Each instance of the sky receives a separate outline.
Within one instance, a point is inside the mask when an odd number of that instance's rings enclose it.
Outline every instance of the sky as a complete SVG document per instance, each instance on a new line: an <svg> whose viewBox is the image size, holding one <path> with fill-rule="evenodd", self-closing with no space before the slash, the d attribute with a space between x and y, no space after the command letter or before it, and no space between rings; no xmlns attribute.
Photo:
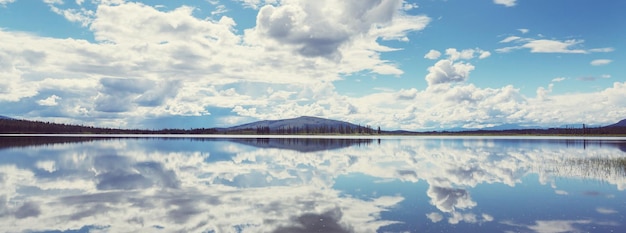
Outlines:
<svg viewBox="0 0 626 233"><path fill-rule="evenodd" d="M69 0L0 0L0 115L16 118L104 127L145 129L223 127L259 120L314 116L346 121L385 129L436 130L455 128L483 128L509 124L527 126L555 127L574 124L607 125L626 118L626 69L626 46L625 1L611 0L480 0L472 1L450 0L315 0L183 0L179 1Z"/></svg>

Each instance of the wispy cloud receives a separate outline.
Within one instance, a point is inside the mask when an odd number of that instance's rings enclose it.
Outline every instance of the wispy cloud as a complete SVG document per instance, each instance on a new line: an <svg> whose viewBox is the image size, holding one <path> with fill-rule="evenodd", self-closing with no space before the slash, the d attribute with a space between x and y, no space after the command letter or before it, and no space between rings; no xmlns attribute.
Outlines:
<svg viewBox="0 0 626 233"><path fill-rule="evenodd" d="M514 43L518 45L496 49L495 51L501 53L506 53L514 51L514 50L529 49L531 53L553 53L576 54L583 54L605 52L611 52L615 50L609 47L605 48L583 49L584 40L576 39L563 40L551 39L543 39L525 38L517 36L510 36L500 41L500 43Z"/></svg>
<svg viewBox="0 0 626 233"><path fill-rule="evenodd" d="M424 58L432 60L438 59L441 55L441 52L440 52L436 50L430 50L424 57Z"/></svg>
<svg viewBox="0 0 626 233"><path fill-rule="evenodd" d="M590 62L590 64L594 66L598 66L607 65L611 63L613 61L609 59L597 59Z"/></svg>
<svg viewBox="0 0 626 233"><path fill-rule="evenodd" d="M512 7L516 5L516 0L494 0L492 1L496 4L503 5L507 7Z"/></svg>
<svg viewBox="0 0 626 233"><path fill-rule="evenodd" d="M0 0L0 7L3 7L10 3L14 2L16 0Z"/></svg>

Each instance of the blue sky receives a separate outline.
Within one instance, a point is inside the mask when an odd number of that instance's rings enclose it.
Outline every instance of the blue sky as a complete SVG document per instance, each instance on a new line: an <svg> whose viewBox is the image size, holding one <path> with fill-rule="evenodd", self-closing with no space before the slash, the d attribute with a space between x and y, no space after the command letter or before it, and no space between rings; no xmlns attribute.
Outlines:
<svg viewBox="0 0 626 233"><path fill-rule="evenodd" d="M153 128L226 126L264 119L278 119L309 115L378 126L387 129L432 130L461 127L478 128L509 124L540 126L558 126L566 124L610 124L626 118L626 84L624 42L625 2L569 0L535 1L527 0L439 1L368 0L364 1L245 0L176 1L71 0L0 0L0 85L0 115L28 119L111 127Z"/></svg>

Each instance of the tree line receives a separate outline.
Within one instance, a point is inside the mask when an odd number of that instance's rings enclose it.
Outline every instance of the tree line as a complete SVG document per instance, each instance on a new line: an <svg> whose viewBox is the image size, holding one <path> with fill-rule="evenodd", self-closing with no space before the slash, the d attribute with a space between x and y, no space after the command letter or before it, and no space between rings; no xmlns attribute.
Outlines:
<svg viewBox="0 0 626 233"><path fill-rule="evenodd" d="M268 126L261 126L254 128L250 128L233 130L216 128L168 129L148 130L150 129L128 129L108 128L47 122L11 119L0 119L0 134L234 134L267 135L273 134L280 135L314 135L318 134L337 135L365 135L388 134L417 135L570 135L574 136L597 135L626 135L626 127L620 126L606 127L589 127L585 125L573 126L568 126L561 128L537 129L486 130L478 130L453 132L443 131L417 132L403 131L398 133L381 131L379 126L376 130L369 125L364 126L347 124L329 125L316 125L318 126L306 125L301 127L293 126L288 126L276 128L271 128Z"/></svg>
<svg viewBox="0 0 626 233"><path fill-rule="evenodd" d="M123 129L77 125L58 123L12 119L0 119L0 133L5 134L74 134L213 134L218 133L217 129L211 128L183 129L161 129L157 130L139 129Z"/></svg>
<svg viewBox="0 0 626 233"><path fill-rule="evenodd" d="M271 134L286 135L303 134L307 135L314 134L367 134L371 135L376 134L382 134L380 127L375 131L370 125L363 126L359 125L354 126L341 124L337 125L332 125L324 124L319 126L306 125L302 127L294 126L288 126L272 129L268 126L257 126L254 130L254 134L265 135ZM248 131L252 131L254 129L248 129Z"/></svg>

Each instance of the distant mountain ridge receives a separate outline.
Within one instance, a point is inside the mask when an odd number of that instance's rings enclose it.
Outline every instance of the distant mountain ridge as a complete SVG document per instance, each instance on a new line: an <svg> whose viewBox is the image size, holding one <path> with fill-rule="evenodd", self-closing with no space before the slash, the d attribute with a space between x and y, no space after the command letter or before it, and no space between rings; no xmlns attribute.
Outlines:
<svg viewBox="0 0 626 233"><path fill-rule="evenodd" d="M626 119L624 119L614 124L606 126L607 127L626 127Z"/></svg>
<svg viewBox="0 0 626 233"><path fill-rule="evenodd" d="M287 133L286 131L298 131L295 133L302 133L304 132L309 133L315 131L325 133L337 132L340 130L348 131L346 130L372 130L370 126L363 126L343 121L322 118L309 116L300 116L302 117L276 120L265 120L224 128L219 128L218 131L225 132L229 132L251 130L263 129L270 132L263 132L266 133L272 133L280 131L284 131ZM346 131L341 133L347 133Z"/></svg>
<svg viewBox="0 0 626 233"><path fill-rule="evenodd" d="M355 127L359 126L348 122L336 120L322 118L309 116L302 116L300 117L287 119L273 120L265 120L249 123L231 127L225 129L234 130L251 128L262 127L278 128L293 127L307 127L305 126L317 127L325 125L332 126L337 126L341 125Z"/></svg>

